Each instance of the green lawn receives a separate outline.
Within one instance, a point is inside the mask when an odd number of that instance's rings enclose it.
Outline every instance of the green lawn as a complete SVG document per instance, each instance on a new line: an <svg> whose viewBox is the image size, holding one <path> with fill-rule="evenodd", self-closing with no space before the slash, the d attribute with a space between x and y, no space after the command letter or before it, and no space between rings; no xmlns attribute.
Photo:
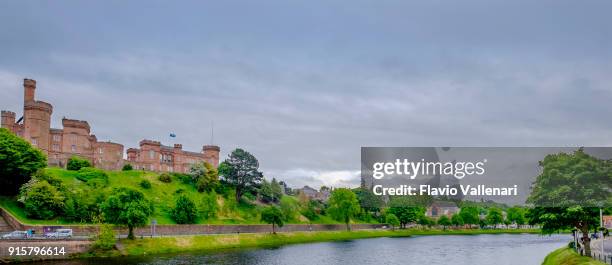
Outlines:
<svg viewBox="0 0 612 265"><path fill-rule="evenodd" d="M107 171L109 179L109 185L103 189L109 193L113 188L120 187L128 187L136 189L144 193L147 198L153 202L155 209L154 215L151 217L157 220L158 224L176 224L171 218L171 210L174 205L177 191L182 189L182 193L189 196L198 206L202 199L202 194L197 191L193 185L183 183L177 178L173 176L171 183L165 183L158 180L158 174L154 172L149 172L134 170L132 171ZM261 224L258 213L263 205L254 203L250 204L246 203L239 203L235 211L223 211L224 197L218 196L219 208L218 217L211 220L200 219L196 222L199 224ZM49 220L38 220L29 218L16 200L16 198L0 197L0 206L8 211L23 223L30 224L81 224L79 223L69 222L60 218ZM48 174L59 178L72 189L82 189L87 187L87 184L77 179L78 172L57 168L49 168L45 169ZM327 216L321 216L316 220L311 222L315 224L336 224L340 223ZM151 189L143 189L139 184L144 179L151 181ZM308 223L307 219L301 217L290 223ZM356 221L356 223L365 223L362 221Z"/></svg>
<svg viewBox="0 0 612 265"><path fill-rule="evenodd" d="M542 265L606 265L601 262L588 257L581 256L572 249L566 247L557 250L549 254L545 259Z"/></svg>

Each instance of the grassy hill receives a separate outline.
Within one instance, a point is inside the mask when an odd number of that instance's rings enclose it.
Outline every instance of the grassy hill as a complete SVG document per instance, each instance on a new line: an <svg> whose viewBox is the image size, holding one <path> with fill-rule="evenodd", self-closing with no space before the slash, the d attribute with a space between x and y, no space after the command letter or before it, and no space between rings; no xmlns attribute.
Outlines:
<svg viewBox="0 0 612 265"><path fill-rule="evenodd" d="M152 201L155 208L155 212L152 218L156 219L159 224L174 224L170 212L175 203L176 194L181 193L186 195L198 205L202 200L202 193L198 192L192 184L183 182L176 176L172 176L172 180L169 184L158 180L159 173L151 172L132 170L134 171L107 171L108 179L108 185L100 189L109 194L115 187L129 187L142 191L148 199ZM217 199L219 209L216 218L207 220L200 218L196 223L205 224L261 224L259 211L267 205L252 199L246 199L237 204L236 210L227 210L224 206L226 198L218 194ZM76 224L57 217L52 220L39 220L28 218L16 198L0 197L0 206L7 210L23 222L30 224ZM45 174L59 178L71 191L91 189L88 184L78 179L78 171L73 171L57 168L45 168ZM327 216L319 215L317 220L311 222L305 217L298 214L297 218L289 223L340 223ZM139 184L144 180L148 180L151 184L151 188L144 188ZM297 201L295 197L291 198Z"/></svg>

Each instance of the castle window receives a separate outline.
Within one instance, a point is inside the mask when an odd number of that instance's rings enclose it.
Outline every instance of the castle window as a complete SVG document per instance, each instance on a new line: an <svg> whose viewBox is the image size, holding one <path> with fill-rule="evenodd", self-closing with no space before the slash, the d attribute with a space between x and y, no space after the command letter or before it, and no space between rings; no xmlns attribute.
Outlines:
<svg viewBox="0 0 612 265"><path fill-rule="evenodd" d="M150 149L149 154L150 159L154 159L155 157L155 153L152 149L151 151Z"/></svg>
<svg viewBox="0 0 612 265"><path fill-rule="evenodd" d="M38 142L37 144L37 139L36 138L32 138L32 142L31 140L32 145L37 146Z"/></svg>
<svg viewBox="0 0 612 265"><path fill-rule="evenodd" d="M58 144L53 144L52 148L53 148L54 151L60 151L60 148Z"/></svg>
<svg viewBox="0 0 612 265"><path fill-rule="evenodd" d="M72 146L71 144L71 150L73 153L77 151L76 147L77 146L73 144Z"/></svg>
<svg viewBox="0 0 612 265"><path fill-rule="evenodd" d="M60 135L53 135L53 141L58 142L61 140Z"/></svg>
<svg viewBox="0 0 612 265"><path fill-rule="evenodd" d="M103 149L101 148L99 148L99 154L103 154Z"/></svg>

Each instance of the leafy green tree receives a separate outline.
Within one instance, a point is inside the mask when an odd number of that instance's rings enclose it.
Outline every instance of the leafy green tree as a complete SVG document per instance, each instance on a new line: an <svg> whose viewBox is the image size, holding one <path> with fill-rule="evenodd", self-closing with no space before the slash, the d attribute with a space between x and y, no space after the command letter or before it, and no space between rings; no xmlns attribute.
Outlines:
<svg viewBox="0 0 612 265"><path fill-rule="evenodd" d="M282 188L278 181L274 178L273 178L270 184L271 185L272 193L274 197L276 202L281 201L279 200L283 197L283 193Z"/></svg>
<svg viewBox="0 0 612 265"><path fill-rule="evenodd" d="M441 215L437 221L437 224L443 226L443 229L445 229L452 224L450 219L445 215Z"/></svg>
<svg viewBox="0 0 612 265"><path fill-rule="evenodd" d="M65 198L57 189L46 181L34 178L22 186L18 201L22 203L27 216L32 218L48 220L62 213L64 208Z"/></svg>
<svg viewBox="0 0 612 265"><path fill-rule="evenodd" d="M516 207L512 207L507 210L507 221L510 223L514 223L518 225L522 225L525 224L525 211L522 207L514 206Z"/></svg>
<svg viewBox="0 0 612 265"><path fill-rule="evenodd" d="M300 213L311 221L316 221L319 217L317 213L318 207L318 201L308 200L307 200L300 206L301 208Z"/></svg>
<svg viewBox="0 0 612 265"><path fill-rule="evenodd" d="M389 203L389 207L388 212L394 214L399 218L400 222L400 227L405 228L407 224L412 223L416 223L421 217L425 215L425 208L417 204L409 198L405 196L396 196L392 197Z"/></svg>
<svg viewBox="0 0 612 265"><path fill-rule="evenodd" d="M102 250L110 250L114 248L116 241L116 236L114 231L112 225L108 224L100 224L99 226L99 230L95 238L95 240L93 246L94 248Z"/></svg>
<svg viewBox="0 0 612 265"><path fill-rule="evenodd" d="M218 171L214 166L207 162L200 162L202 163L197 163L193 165L190 169L190 174L192 178L193 182L196 186L196 187L199 192L210 191L215 189L219 182Z"/></svg>
<svg viewBox="0 0 612 265"><path fill-rule="evenodd" d="M277 198L275 198L271 185L267 180L263 179L262 180L259 190L259 194L262 201L266 203L275 202L276 202Z"/></svg>
<svg viewBox="0 0 612 265"><path fill-rule="evenodd" d="M493 225L495 226L499 224L503 223L504 219L503 220L503 215L501 209L497 208L490 208L486 216L486 220L489 225Z"/></svg>
<svg viewBox="0 0 612 265"><path fill-rule="evenodd" d="M263 175L259 170L259 164L257 159L250 153L242 149L235 149L228 157L226 160L219 165L219 172L223 177L227 183L235 187L236 191L236 201L240 201L240 199L246 190L252 188L259 183L263 179Z"/></svg>
<svg viewBox="0 0 612 265"><path fill-rule="evenodd" d="M131 171L133 170L133 166L130 164L126 164L122 167L122 171Z"/></svg>
<svg viewBox="0 0 612 265"><path fill-rule="evenodd" d="M67 169L70 170L77 171L85 167L92 167L92 165L90 161L76 156L73 156L68 160L67 165Z"/></svg>
<svg viewBox="0 0 612 265"><path fill-rule="evenodd" d="M395 226L396 227L400 225L400 221L399 221L398 217L391 213L388 213L386 216L386 223L387 223L391 226L392 230L395 230Z"/></svg>
<svg viewBox="0 0 612 265"><path fill-rule="evenodd" d="M272 233L276 235L275 226L283 227L282 226L284 225L282 212L281 211L278 207L274 206L269 206L264 209L261 213L261 221L265 222L269 224L272 224Z"/></svg>
<svg viewBox="0 0 612 265"><path fill-rule="evenodd" d="M572 153L549 154L538 164L542 167L542 171L532 186L532 192L526 202L533 204L534 208L530 210L528 214L531 223L541 224L543 233L551 234L562 230L575 228L582 232L582 238L585 248L585 255L591 256L589 231L595 229L599 224L599 207L609 206L612 196L612 160L601 160L589 155L582 148Z"/></svg>
<svg viewBox="0 0 612 265"><path fill-rule="evenodd" d="M176 200L175 205L171 212L173 220L178 224L192 224L196 222L197 216L197 208L194 202L190 198L183 194L180 194Z"/></svg>
<svg viewBox="0 0 612 265"><path fill-rule="evenodd" d="M430 227L435 224L435 221L431 218L428 217L424 215L423 215L418 218L417 223L420 225Z"/></svg>
<svg viewBox="0 0 612 265"><path fill-rule="evenodd" d="M280 209L283 214L284 220L284 221L288 222L293 220L296 219L296 216L299 208L298 203L295 198L288 196L283 196L280 200Z"/></svg>
<svg viewBox="0 0 612 265"><path fill-rule="evenodd" d="M464 225L464 221L461 216L460 214L453 214L451 218L451 222L454 226L459 227Z"/></svg>
<svg viewBox="0 0 612 265"><path fill-rule="evenodd" d="M480 219L479 215L479 211L477 207L471 206L461 207L460 213L459 213L461 217L465 224L471 225L475 225L479 224Z"/></svg>
<svg viewBox="0 0 612 265"><path fill-rule="evenodd" d="M118 225L124 225L128 227L128 239L134 239L133 229L147 224L148 219L152 214L154 209L150 201L146 199L143 193L137 190L125 187L115 188L111 194L101 206L105 221Z"/></svg>
<svg viewBox="0 0 612 265"><path fill-rule="evenodd" d="M211 219L215 217L216 217L218 208L217 197L217 195L215 191L211 191L209 192L204 194L203 196L202 203L200 209L203 218L207 219Z"/></svg>
<svg viewBox="0 0 612 265"><path fill-rule="evenodd" d="M359 203L355 194L349 189L343 188L339 188L332 191L328 202L329 206L328 211L334 219L345 222L348 231L350 231L350 220L356 215L360 212L360 208Z"/></svg>
<svg viewBox="0 0 612 265"><path fill-rule="evenodd" d="M354 190L356 194L359 201L360 207L370 212L379 212L384 204L383 199L382 201L382 196L378 196L374 194L371 190L362 188L358 188ZM323 186L320 190L328 189L327 187Z"/></svg>
<svg viewBox="0 0 612 265"><path fill-rule="evenodd" d="M39 150L31 146L30 143L15 135L5 128L0 128L0 195L14 196L19 192L19 188L30 180L33 174L47 165L47 160L45 155Z"/></svg>

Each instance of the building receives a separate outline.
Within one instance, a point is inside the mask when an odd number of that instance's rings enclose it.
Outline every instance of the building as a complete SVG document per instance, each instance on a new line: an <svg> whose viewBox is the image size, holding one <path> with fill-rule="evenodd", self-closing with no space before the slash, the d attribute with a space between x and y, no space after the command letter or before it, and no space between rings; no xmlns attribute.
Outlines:
<svg viewBox="0 0 612 265"><path fill-rule="evenodd" d="M219 162L219 157L220 147L212 145L204 145L201 152L192 152L183 150L181 144L174 144L174 146L166 146L157 141L147 140L140 141L140 148L131 148L127 150L127 158L126 163L130 164L136 169L140 169L152 171L175 172L180 172L187 173L193 163L207 162L217 167Z"/></svg>
<svg viewBox="0 0 612 265"><path fill-rule="evenodd" d="M163 146L159 142L144 140L140 142L140 149L128 149L128 159L124 161L124 145L108 141L98 141L97 137L91 133L90 125L85 121L62 118L62 129L51 128L51 118L53 111L53 106L46 102L35 100L36 81L32 79L24 79L24 103L23 116L17 120L15 112L1 110L1 128L6 128L38 148L48 157L49 166L65 167L69 158L73 156L77 156L89 160L95 167L110 170L120 170L125 163L129 163L140 169L156 171L175 171L186 172L189 165L197 162L206 161L216 166L218 165L220 147L209 145L204 146L201 153L183 151L180 143L171 147ZM144 151L145 155L141 155Z"/></svg>
<svg viewBox="0 0 612 265"><path fill-rule="evenodd" d="M322 189L321 191L317 191L317 190L313 188L308 186L304 186L304 187L300 189L296 189L296 194L300 194L301 193L303 194L311 200L317 200L323 202L327 202L330 196L330 190L328 189Z"/></svg>
<svg viewBox="0 0 612 265"><path fill-rule="evenodd" d="M454 202L442 201L436 201L438 202L433 202L428 208L427 206L426 215L427 216L436 219L444 215L450 218L453 214L459 213L460 209Z"/></svg>

